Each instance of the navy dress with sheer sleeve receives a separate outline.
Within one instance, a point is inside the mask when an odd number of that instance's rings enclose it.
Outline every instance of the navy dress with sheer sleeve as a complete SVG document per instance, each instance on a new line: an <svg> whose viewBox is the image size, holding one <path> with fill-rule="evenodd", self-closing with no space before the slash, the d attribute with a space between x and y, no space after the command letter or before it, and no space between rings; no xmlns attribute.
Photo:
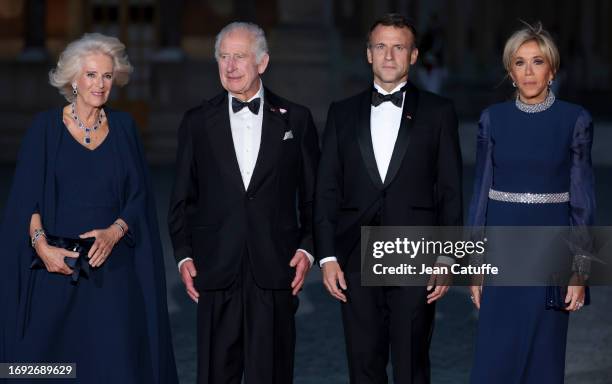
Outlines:
<svg viewBox="0 0 612 384"><path fill-rule="evenodd" d="M513 102L497 104L482 112L479 124L475 184L467 224L474 226L577 226L592 225L595 203L591 151L593 129L590 114L580 106L557 100L548 109L535 113L522 112ZM545 308L546 287L514 287L488 286L484 285L482 296L471 381L475 384L534 383L542 384L563 383L567 332L569 316L567 312ZM505 192L524 193L570 193L569 203L527 204L493 200L488 197L489 189Z"/></svg>

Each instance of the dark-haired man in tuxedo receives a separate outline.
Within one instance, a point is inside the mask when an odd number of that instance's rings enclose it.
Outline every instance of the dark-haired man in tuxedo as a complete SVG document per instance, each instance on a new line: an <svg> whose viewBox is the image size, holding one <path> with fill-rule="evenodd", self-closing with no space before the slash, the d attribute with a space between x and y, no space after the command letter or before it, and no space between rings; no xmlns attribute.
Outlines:
<svg viewBox="0 0 612 384"><path fill-rule="evenodd" d="M318 174L315 201L315 242L318 260L322 268L324 284L331 295L341 301L342 314L351 384L378 384L388 382L386 371L390 349L394 384L430 383L429 347L433 328L434 303L448 291L440 276L432 276L428 287L362 287L360 281L360 226L415 226L462 225L461 155L459 146L456 115L451 101L418 89L408 79L411 66L415 64L418 54L416 46L417 33L413 25L401 15L389 14L375 22L370 30L366 53L373 72L374 84L360 94L332 104L329 110ZM437 262L451 264L454 259L442 257Z"/></svg>
<svg viewBox="0 0 612 384"><path fill-rule="evenodd" d="M169 228L180 273L188 294L197 304L197 375L199 384L240 384L243 377L246 384L284 384L292 382L295 339L294 315L297 308L297 294L313 261L312 206L319 150L316 130L309 110L277 96L264 87L260 78L266 68L269 58L264 32L253 23L230 23L216 36L215 51L223 92L186 113L180 126L176 174L169 215Z"/></svg>

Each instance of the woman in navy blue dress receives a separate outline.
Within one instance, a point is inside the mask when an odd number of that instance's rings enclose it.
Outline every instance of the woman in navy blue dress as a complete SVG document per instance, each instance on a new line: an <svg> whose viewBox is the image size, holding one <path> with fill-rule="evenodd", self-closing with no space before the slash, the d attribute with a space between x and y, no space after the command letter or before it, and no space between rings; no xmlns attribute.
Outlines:
<svg viewBox="0 0 612 384"><path fill-rule="evenodd" d="M557 100L549 87L559 67L559 53L549 34L540 26L525 28L514 33L507 42L504 51L504 66L517 90L516 99L489 107L482 113L479 124L476 177L468 224L474 226L587 226L592 224L595 205L591 151L593 129L590 114L580 106ZM564 383L565 352L569 313L580 309L585 299L585 286L568 286L565 310L546 309L546 287L471 286L472 301L480 311L471 381L475 384ZM576 278L584 277L588 272L588 262L583 255L575 255L572 267Z"/></svg>
<svg viewBox="0 0 612 384"><path fill-rule="evenodd" d="M163 262L153 199L135 123L129 115L104 107L114 83L125 85L132 69L128 61L124 45L114 38L98 34L89 34L69 45L60 57L57 67L50 74L50 80L71 104L39 114L24 138L0 234L5 251L2 255L2 273L0 361L15 363L76 363L76 379L65 379L71 383L177 383L177 377L169 330ZM82 243L89 251L76 253L77 248L65 247L66 242Z"/></svg>

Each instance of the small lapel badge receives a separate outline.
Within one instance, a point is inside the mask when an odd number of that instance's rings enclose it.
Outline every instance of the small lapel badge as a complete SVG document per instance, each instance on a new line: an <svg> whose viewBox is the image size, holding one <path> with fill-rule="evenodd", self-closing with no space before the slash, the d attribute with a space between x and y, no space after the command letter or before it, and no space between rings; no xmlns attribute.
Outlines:
<svg viewBox="0 0 612 384"><path fill-rule="evenodd" d="M292 132L291 130L284 133L283 141L291 139L295 138L294 137Z"/></svg>
<svg viewBox="0 0 612 384"><path fill-rule="evenodd" d="M412 120L412 116L409 114L407 114L406 117L407 119Z"/></svg>
<svg viewBox="0 0 612 384"><path fill-rule="evenodd" d="M283 108L278 108L270 106L272 107L269 108L271 112L275 113L277 112L283 115L287 113L287 110Z"/></svg>

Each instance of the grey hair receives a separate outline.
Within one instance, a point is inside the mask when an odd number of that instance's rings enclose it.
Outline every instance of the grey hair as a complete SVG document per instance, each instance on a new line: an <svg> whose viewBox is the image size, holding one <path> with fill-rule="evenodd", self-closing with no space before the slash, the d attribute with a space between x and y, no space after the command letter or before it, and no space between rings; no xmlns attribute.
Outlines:
<svg viewBox="0 0 612 384"><path fill-rule="evenodd" d="M125 45L116 38L98 33L88 33L68 45L60 55L56 67L49 72L49 80L51 85L57 88L62 95L70 102L74 101L75 97L72 92L71 84L79 74L82 69L82 59L86 56L90 54L100 53L108 55L113 61L113 80L115 84L122 86L128 83L133 68L128 59Z"/></svg>
<svg viewBox="0 0 612 384"><path fill-rule="evenodd" d="M215 41L215 58L219 60L219 50L222 39L228 34L237 30L245 30L251 34L253 41L252 48L256 58L256 64L260 63L265 54L268 54L268 46L265 34L262 28L253 23L247 22L232 22L224 27L217 35Z"/></svg>
<svg viewBox="0 0 612 384"><path fill-rule="evenodd" d="M520 47L527 42L533 41L537 43L545 58L551 67L554 75L556 74L560 65L560 55L557 47L551 35L545 30L540 22L531 25L521 20L525 27L513 33L506 42L503 53L503 65L508 74L511 72L513 58Z"/></svg>

